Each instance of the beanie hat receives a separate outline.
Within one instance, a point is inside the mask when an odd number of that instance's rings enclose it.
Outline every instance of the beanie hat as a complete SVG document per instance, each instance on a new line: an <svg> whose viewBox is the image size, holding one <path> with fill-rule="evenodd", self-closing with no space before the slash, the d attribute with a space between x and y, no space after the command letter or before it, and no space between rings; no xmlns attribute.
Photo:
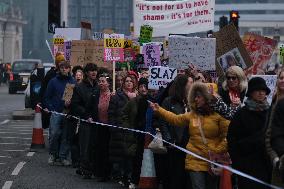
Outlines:
<svg viewBox="0 0 284 189"><path fill-rule="evenodd" d="M131 75L133 75L136 79L137 81L138 79L138 74L134 71L128 71L128 76Z"/></svg>
<svg viewBox="0 0 284 189"><path fill-rule="evenodd" d="M255 77L251 79L250 79L248 83L248 89L246 95L248 97L250 96L252 92L259 90L263 90L266 91L266 95L268 95L271 91L267 86L265 80L263 78L259 77Z"/></svg>
<svg viewBox="0 0 284 189"><path fill-rule="evenodd" d="M65 58L63 53L59 52L57 54L56 52L55 60L55 64L57 64L57 66L60 62L65 61Z"/></svg>
<svg viewBox="0 0 284 189"><path fill-rule="evenodd" d="M140 78L138 82L138 87L141 85L145 85L148 90L148 79L144 78Z"/></svg>
<svg viewBox="0 0 284 189"><path fill-rule="evenodd" d="M71 68L71 66L68 62L64 61L60 61L62 62L59 62L58 66L61 67L67 67Z"/></svg>

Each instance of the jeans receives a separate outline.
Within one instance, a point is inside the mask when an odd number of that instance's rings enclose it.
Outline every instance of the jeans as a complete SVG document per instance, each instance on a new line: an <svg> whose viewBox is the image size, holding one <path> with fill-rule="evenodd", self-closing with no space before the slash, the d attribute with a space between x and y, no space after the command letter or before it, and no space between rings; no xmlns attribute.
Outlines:
<svg viewBox="0 0 284 189"><path fill-rule="evenodd" d="M186 179L191 179L192 187L192 189L217 189L218 178L220 177L210 175L208 172L200 171L188 171L187 174L188 178Z"/></svg>
<svg viewBox="0 0 284 189"><path fill-rule="evenodd" d="M63 125L64 116L55 114L52 114L50 119L49 136L49 153L54 156L57 157L58 157L62 160L67 158L70 148L67 141L67 131L68 133L67 127Z"/></svg>

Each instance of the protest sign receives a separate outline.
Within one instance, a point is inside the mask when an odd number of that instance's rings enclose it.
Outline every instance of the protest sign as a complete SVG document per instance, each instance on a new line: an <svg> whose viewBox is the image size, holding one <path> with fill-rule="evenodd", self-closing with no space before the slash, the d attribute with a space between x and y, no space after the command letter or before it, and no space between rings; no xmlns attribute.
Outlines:
<svg viewBox="0 0 284 189"><path fill-rule="evenodd" d="M68 41L64 42L64 53L65 59L66 61L70 61L71 53L71 48L72 42L71 41Z"/></svg>
<svg viewBox="0 0 284 189"><path fill-rule="evenodd" d="M141 26L145 25L149 25L153 27L153 37L160 36L167 36L170 34L179 34L200 32L204 31L213 30L214 26L215 0L201 0L197 1L193 0L177 1L154 1L134 0L134 34L137 38L139 35Z"/></svg>
<svg viewBox="0 0 284 189"><path fill-rule="evenodd" d="M216 57L217 61L216 68L217 74L220 76L224 75L225 71L231 66L229 65L237 65L245 69L251 66L252 62L247 51L246 50L240 37L238 32L233 24L231 24L224 27L219 31L213 33L213 37L216 38ZM234 60L235 61L230 61L230 60ZM230 63L234 62L234 64Z"/></svg>
<svg viewBox="0 0 284 189"><path fill-rule="evenodd" d="M65 48L64 50L64 37L60 35L56 35L56 33L53 37L53 55L55 55L59 52L64 52Z"/></svg>
<svg viewBox="0 0 284 189"><path fill-rule="evenodd" d="M131 48L126 48L128 49L124 49L124 60L125 62L134 61L135 59L135 51Z"/></svg>
<svg viewBox="0 0 284 189"><path fill-rule="evenodd" d="M279 56L280 54L280 63L284 64L284 46L282 46L278 49L280 50Z"/></svg>
<svg viewBox="0 0 284 189"><path fill-rule="evenodd" d="M243 37L243 42L248 53L253 63L253 66L247 70L247 74L265 74L265 72L266 66L270 59L274 51L277 44L277 41L276 41L272 39L268 38L252 33L246 33Z"/></svg>
<svg viewBox="0 0 284 189"><path fill-rule="evenodd" d="M102 40L104 38L104 34L101 32L94 32L94 37L93 35L94 40Z"/></svg>
<svg viewBox="0 0 284 189"><path fill-rule="evenodd" d="M73 94L73 90L75 86L75 84L73 84L67 83L65 87L65 88L62 100L66 101L65 102L69 101L70 103Z"/></svg>
<svg viewBox="0 0 284 189"><path fill-rule="evenodd" d="M140 31L139 42L142 43L147 43L152 41L153 27L145 25L143 25L142 27L141 25Z"/></svg>
<svg viewBox="0 0 284 189"><path fill-rule="evenodd" d="M256 77L260 77L264 79L265 80L268 87L271 91L267 98L268 103L270 104L272 103L273 95L275 94L276 88L277 79L277 75L252 75L250 78L250 79Z"/></svg>
<svg viewBox="0 0 284 189"><path fill-rule="evenodd" d="M104 60L107 61L111 61L115 62L120 61L124 61L124 50L123 52L124 44L124 34L104 34Z"/></svg>
<svg viewBox="0 0 284 189"><path fill-rule="evenodd" d="M197 38L178 36L169 36L169 67L172 67L178 69L184 69L188 68L189 64L192 64L197 67L198 70L203 70L214 71L215 69L215 59L216 51L215 53L216 45L216 40L213 38Z"/></svg>
<svg viewBox="0 0 284 189"><path fill-rule="evenodd" d="M55 28L55 35L59 35L63 36L64 39L69 41L70 40L80 40L81 38L82 29L80 28Z"/></svg>
<svg viewBox="0 0 284 189"><path fill-rule="evenodd" d="M161 65L160 56L160 46L156 44L146 44L148 45L143 45L143 53L144 57L145 67L159 66Z"/></svg>
<svg viewBox="0 0 284 189"><path fill-rule="evenodd" d="M177 75L177 69L173 68L159 66L155 66L153 67L149 67L149 72L150 72L148 88L157 90L161 87L166 87Z"/></svg>
<svg viewBox="0 0 284 189"><path fill-rule="evenodd" d="M107 68L112 70L112 66L110 62L105 62L104 59L104 46L103 40L74 40L73 42L72 40L71 51L71 55L70 62L72 66L77 65L81 65L83 66L88 63L94 63L98 65L96 66L103 67Z"/></svg>

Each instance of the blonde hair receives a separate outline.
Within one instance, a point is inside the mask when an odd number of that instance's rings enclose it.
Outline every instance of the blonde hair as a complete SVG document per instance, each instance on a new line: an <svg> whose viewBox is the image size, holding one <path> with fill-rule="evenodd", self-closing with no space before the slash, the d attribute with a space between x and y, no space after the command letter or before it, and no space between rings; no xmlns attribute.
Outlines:
<svg viewBox="0 0 284 189"><path fill-rule="evenodd" d="M277 85L276 90L276 92L273 98L275 99L275 97L277 102L282 95L282 99L284 95L284 94L281 94L281 91L279 89L279 84L278 86L279 80L279 79L282 73L284 73L284 68L280 68L282 69L278 72L277 78L277 82L276 87Z"/></svg>
<svg viewBox="0 0 284 189"><path fill-rule="evenodd" d="M229 74L233 74L236 75L239 81L239 86L240 92L242 92L246 90L248 86L247 76L246 78L244 71L238 66L231 66L231 68L230 66L226 72L226 76ZM226 77L223 83L222 86L225 91L229 90L228 87L227 83L227 79Z"/></svg>

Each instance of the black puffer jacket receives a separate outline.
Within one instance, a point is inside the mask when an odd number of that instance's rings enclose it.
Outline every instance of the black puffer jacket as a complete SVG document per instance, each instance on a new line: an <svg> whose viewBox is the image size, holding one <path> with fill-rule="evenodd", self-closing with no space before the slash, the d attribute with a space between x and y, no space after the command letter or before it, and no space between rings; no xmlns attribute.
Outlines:
<svg viewBox="0 0 284 189"><path fill-rule="evenodd" d="M122 127L123 121L122 116L123 118L123 110L125 106L129 100L128 96L121 90L118 90L115 95L111 97L109 104L108 114L109 124ZM125 140L124 136L126 131L120 129L112 128L111 127L110 150L110 161L113 162L120 162L124 159L122 158L127 154L127 150L125 147Z"/></svg>
<svg viewBox="0 0 284 189"><path fill-rule="evenodd" d="M187 127L176 127L171 125L163 120L160 120L160 127L163 139L172 143L174 143L182 147L185 147L187 143L189 138L188 134ZM184 105L173 100L172 97L166 97L162 104L162 107L169 111L174 113L177 114L181 114L185 113L185 109Z"/></svg>
<svg viewBox="0 0 284 189"><path fill-rule="evenodd" d="M78 116L81 118L86 119L90 118L92 114L92 110L90 104L91 104L92 96L92 95L97 94L98 88L97 84L91 85L89 81L87 80L83 80L81 83L75 86L73 94L71 101L71 112L69 112L73 115Z"/></svg>

